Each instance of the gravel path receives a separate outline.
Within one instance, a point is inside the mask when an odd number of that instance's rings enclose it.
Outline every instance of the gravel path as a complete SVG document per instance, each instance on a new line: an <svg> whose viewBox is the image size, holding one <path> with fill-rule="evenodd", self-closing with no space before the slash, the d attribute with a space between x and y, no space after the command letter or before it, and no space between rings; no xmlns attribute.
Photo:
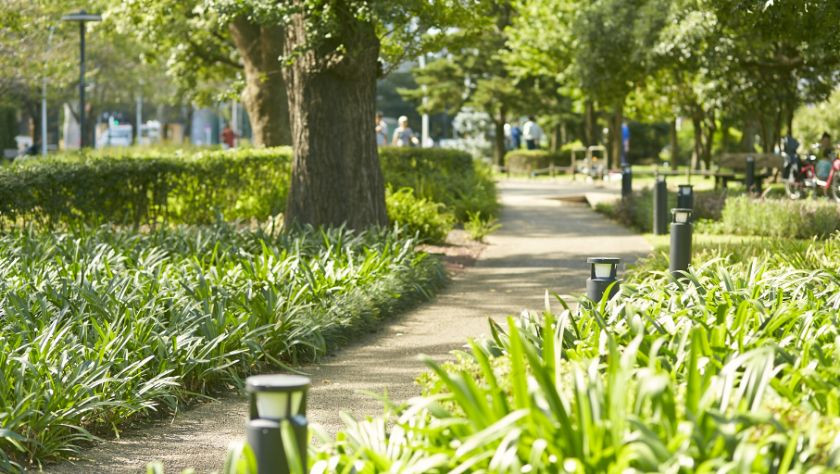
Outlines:
<svg viewBox="0 0 840 474"><path fill-rule="evenodd" d="M503 206L501 221L503 227L488 239L489 244L475 265L456 275L451 285L434 300L391 322L380 331L363 338L317 365L304 368L313 378L308 414L310 422L319 424L330 434L340 428L339 411L345 411L357 417L381 413L381 403L368 393L387 393L392 400L402 401L420 393L413 380L424 368L417 354L425 354L439 360L448 359L450 351L463 347L467 338L487 335L487 317L499 319L527 308L540 310L544 304L544 291L548 288L563 294L581 294L589 271L584 259L588 256L618 256L627 262L650 252L650 246L644 239L592 212L587 206L556 198L581 196L586 188L577 183L533 180L529 181L504 181L499 184ZM163 461L169 474L191 466L200 474L219 469L228 443L243 437L246 406L243 397L232 397L203 405L179 415L170 422L163 422L141 429L126 431L121 439L105 442L86 452L87 461L48 466L45 473L143 473L147 463L156 460Z"/></svg>

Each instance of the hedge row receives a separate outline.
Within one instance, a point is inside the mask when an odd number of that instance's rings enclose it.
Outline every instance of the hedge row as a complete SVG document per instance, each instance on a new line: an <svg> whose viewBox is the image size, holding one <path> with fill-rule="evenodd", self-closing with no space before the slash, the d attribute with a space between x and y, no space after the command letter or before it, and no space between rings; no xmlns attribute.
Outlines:
<svg viewBox="0 0 840 474"><path fill-rule="evenodd" d="M514 173L529 173L535 170L548 168L552 164L558 167L568 167L571 163L571 151L566 150L555 152L551 152L543 150L512 150L505 155L505 163L509 170Z"/></svg>
<svg viewBox="0 0 840 474"><path fill-rule="evenodd" d="M291 148L277 148L228 151L177 151L165 149L132 149L97 151L25 160L0 169L0 226L35 224L42 227L96 225L108 222L125 225L154 227L163 223L203 224L222 219L265 219L283 211L288 190L292 153ZM488 171L476 167L468 154L455 150L403 148L383 148L379 153L385 181L395 189L411 187L418 197L440 203L463 223L470 212L490 216L497 212L495 188Z"/></svg>
<svg viewBox="0 0 840 474"><path fill-rule="evenodd" d="M32 223L50 227L60 223L71 226L109 222L137 227L143 225L154 226L163 222L196 224L213 222L220 213L225 219L252 218L263 219L282 211L287 192L291 153L288 148L230 152L212 151L184 155L154 151L113 156L104 156L98 153L65 155L24 161L0 169L0 214L3 225Z"/></svg>
<svg viewBox="0 0 840 474"><path fill-rule="evenodd" d="M813 200L803 201L795 201L780 199L752 199L745 196L728 198L723 209L721 221L718 227L713 229L732 234L787 238L802 238L825 237L840 230L840 207L832 201Z"/></svg>

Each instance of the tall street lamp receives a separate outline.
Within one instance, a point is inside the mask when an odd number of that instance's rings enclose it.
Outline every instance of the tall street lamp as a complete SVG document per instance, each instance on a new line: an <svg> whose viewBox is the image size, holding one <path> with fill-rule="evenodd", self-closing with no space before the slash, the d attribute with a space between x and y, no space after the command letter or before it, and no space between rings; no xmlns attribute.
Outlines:
<svg viewBox="0 0 840 474"><path fill-rule="evenodd" d="M88 13L84 10L80 10L79 12L66 15L62 17L62 21L74 21L79 22L80 40L80 78L79 82L80 102L79 112L80 134L80 148L84 148L86 144L85 141L86 137L85 132L85 37L86 23L91 22L102 21L101 15Z"/></svg>

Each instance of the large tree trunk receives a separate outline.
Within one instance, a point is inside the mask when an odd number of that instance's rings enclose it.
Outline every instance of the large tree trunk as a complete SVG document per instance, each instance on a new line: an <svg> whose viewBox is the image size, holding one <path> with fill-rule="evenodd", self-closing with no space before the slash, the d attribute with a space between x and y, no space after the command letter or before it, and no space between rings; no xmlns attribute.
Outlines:
<svg viewBox="0 0 840 474"><path fill-rule="evenodd" d="M702 125L703 121L701 116L696 114L692 117L692 121L694 137L693 151L691 159L691 169L696 170L700 168L700 162L703 156L703 129Z"/></svg>
<svg viewBox="0 0 840 474"><path fill-rule="evenodd" d="M623 146L622 139L623 107L624 106L620 104L615 107L610 122L610 169L616 169L620 167L620 159Z"/></svg>
<svg viewBox="0 0 840 474"><path fill-rule="evenodd" d="M254 144L258 146L270 146L287 145L291 143L291 136L286 89L279 57L283 54L284 32L282 28L275 26L260 26L249 21L244 17L239 17L229 24L230 32L243 61L246 84L242 98L252 128Z"/></svg>
<svg viewBox="0 0 840 474"><path fill-rule="evenodd" d="M679 164L679 148L678 137L677 122L677 118L673 118L670 123L670 129L669 138L671 153L671 169L676 170Z"/></svg>
<svg viewBox="0 0 840 474"><path fill-rule="evenodd" d="M595 145L597 140L595 128L595 115L594 104L592 100L587 99L585 102L584 131L584 145L588 147L589 146Z"/></svg>
<svg viewBox="0 0 840 474"><path fill-rule="evenodd" d="M506 152L504 129L504 126L506 122L506 112L504 107L500 107L493 121L494 123L494 163L498 166L504 166L504 159Z"/></svg>
<svg viewBox="0 0 840 474"><path fill-rule="evenodd" d="M360 229L373 225L387 225L383 179L379 163L375 135L375 94L380 44L373 25L350 18L340 19L346 30L339 33L345 51L338 53L326 46L305 49L295 57L297 49L308 44L303 20L299 13L286 32L285 54L296 59L283 71L287 87L294 153L292 176L285 217L286 224L309 224L317 226L339 226L345 223L349 228Z"/></svg>
<svg viewBox="0 0 840 474"><path fill-rule="evenodd" d="M703 152L702 157L705 169L707 170L711 169L711 160L714 142L714 136L717 129L714 110L713 110L707 114L707 125L705 129Z"/></svg>

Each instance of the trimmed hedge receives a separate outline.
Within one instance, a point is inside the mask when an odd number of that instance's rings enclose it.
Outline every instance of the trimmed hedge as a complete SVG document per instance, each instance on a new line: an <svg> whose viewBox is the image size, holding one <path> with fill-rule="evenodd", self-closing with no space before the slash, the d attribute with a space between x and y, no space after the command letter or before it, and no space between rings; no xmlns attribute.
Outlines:
<svg viewBox="0 0 840 474"><path fill-rule="evenodd" d="M96 225L107 223L153 228L161 224L205 224L218 220L253 219L264 220L284 211L293 156L290 147L264 149L221 150L121 149L93 151L24 160L0 168L0 226L35 224L41 227ZM395 189L412 188L418 198L440 203L461 222L466 222L469 213L479 212L489 218L497 213L496 190L489 171L473 161L467 153L447 149L382 148L379 155L385 181Z"/></svg>
<svg viewBox="0 0 840 474"><path fill-rule="evenodd" d="M840 207L832 201L794 201L783 199L768 199L758 200L743 196L727 199L722 214L720 229L725 233L786 238L801 238L824 237L840 230Z"/></svg>
<svg viewBox="0 0 840 474"><path fill-rule="evenodd" d="M557 152L551 152L543 150L512 150L505 155L505 163L509 170L514 173L530 173L535 170L548 168L552 164L559 167L568 167L571 163L571 151L566 150Z"/></svg>
<svg viewBox="0 0 840 474"><path fill-rule="evenodd" d="M596 206L596 210L618 221L623 225L635 228L643 232L653 232L653 192L651 188L643 188L642 190L633 192L628 198L609 203L601 203ZM694 219L699 220L703 219L714 220L720 220L723 206L727 199L725 191L700 191L694 193ZM675 192L669 191L667 197L668 220L670 217L670 209L676 207L677 198Z"/></svg>
<svg viewBox="0 0 840 474"><path fill-rule="evenodd" d="M473 160L469 154L462 151L436 148L401 148L385 147L380 149L379 156L385 182L395 189L408 187L413 189L417 197L443 204L446 211L453 213L459 223L468 222L470 213L479 213L489 219L497 215L498 207L495 184L489 167Z"/></svg>
<svg viewBox="0 0 840 474"><path fill-rule="evenodd" d="M226 219L251 218L264 219L282 211L288 189L291 150L287 148L253 149L232 152L208 151L185 155L155 151L106 157L98 153L61 155L18 162L0 169L0 220L3 224L32 223L51 228L57 224L76 225L95 225L108 222L134 226L147 225L152 227L164 222L198 224L212 222L220 215Z"/></svg>

